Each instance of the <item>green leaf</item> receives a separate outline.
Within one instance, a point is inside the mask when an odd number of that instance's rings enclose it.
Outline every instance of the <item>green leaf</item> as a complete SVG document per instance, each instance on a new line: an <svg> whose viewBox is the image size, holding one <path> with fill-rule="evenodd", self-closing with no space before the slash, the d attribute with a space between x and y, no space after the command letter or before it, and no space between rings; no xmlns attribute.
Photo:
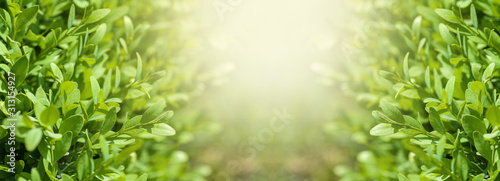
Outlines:
<svg viewBox="0 0 500 181"><path fill-rule="evenodd" d="M471 20L473 24L473 25L477 30L478 28L478 21L476 11L474 4L472 4L470 8L470 14Z"/></svg>
<svg viewBox="0 0 500 181"><path fill-rule="evenodd" d="M104 120L101 125L101 131L100 129L101 134L104 134L108 132L114 127L116 120L116 113L117 111L115 107L113 107L106 115Z"/></svg>
<svg viewBox="0 0 500 181"><path fill-rule="evenodd" d="M141 119L142 119L142 115L137 115L139 116L136 116L126 121L123 127L123 129L127 129L137 125L139 124Z"/></svg>
<svg viewBox="0 0 500 181"><path fill-rule="evenodd" d="M69 95L71 93L75 90L75 83L74 83L71 81L66 81L61 84L61 95L59 96L63 96L63 94Z"/></svg>
<svg viewBox="0 0 500 181"><path fill-rule="evenodd" d="M385 114L388 117L394 121L400 123L404 123L405 121L405 120L401 112L394 106L385 100L381 100L380 102L380 106L382 110Z"/></svg>
<svg viewBox="0 0 500 181"><path fill-rule="evenodd" d="M52 63L50 64L52 72L57 79L61 82L64 82L64 78L62 73L58 66L56 64Z"/></svg>
<svg viewBox="0 0 500 181"><path fill-rule="evenodd" d="M398 176L398 181L410 181L408 178L401 173L399 173Z"/></svg>
<svg viewBox="0 0 500 181"><path fill-rule="evenodd" d="M409 51L405 56L403 63L403 70L405 78L408 81L410 81L409 67L408 63L409 59L408 61L409 57Z"/></svg>
<svg viewBox="0 0 500 181"><path fill-rule="evenodd" d="M476 176L471 180L474 181L483 181L485 177L485 175L484 174L480 174Z"/></svg>
<svg viewBox="0 0 500 181"><path fill-rule="evenodd" d="M66 132L62 137L62 139L61 140L56 142L54 152L54 157L55 161L56 161L63 157L69 150L71 146L72 140L73 135L72 132Z"/></svg>
<svg viewBox="0 0 500 181"><path fill-rule="evenodd" d="M483 122L474 116L470 115L464 115L462 118L462 125L464 129L468 136L472 138L473 136L473 132L476 131L480 133L481 134L485 134L486 132L486 128Z"/></svg>
<svg viewBox="0 0 500 181"><path fill-rule="evenodd" d="M74 181L73 178L66 174L62 174L62 181Z"/></svg>
<svg viewBox="0 0 500 181"><path fill-rule="evenodd" d="M30 130L26 133L25 142L25 146L27 151L34 151L37 147L41 140L43 135L42 130L39 128L35 128Z"/></svg>
<svg viewBox="0 0 500 181"><path fill-rule="evenodd" d="M106 34L107 26L106 24L101 24L93 34L88 41L89 45L90 44L98 45L100 41L101 42L105 35Z"/></svg>
<svg viewBox="0 0 500 181"><path fill-rule="evenodd" d="M428 87L429 92L433 91L431 89L431 84L430 73L430 69L431 68L427 67L425 73L425 82L427 89Z"/></svg>
<svg viewBox="0 0 500 181"><path fill-rule="evenodd" d="M142 117L140 122L143 123L151 122L153 120L162 113L165 107L166 107L166 103L165 100L161 99L163 100L158 101L154 104L149 107L144 113Z"/></svg>
<svg viewBox="0 0 500 181"><path fill-rule="evenodd" d="M29 68L29 63L27 58L26 57L22 57L24 58L19 59L13 66L11 70L15 75L15 87L19 87L23 81L24 81L27 76L27 75Z"/></svg>
<svg viewBox="0 0 500 181"><path fill-rule="evenodd" d="M32 168L31 171L31 179L32 181L41 180L40 174L39 173L37 169L36 168Z"/></svg>
<svg viewBox="0 0 500 181"><path fill-rule="evenodd" d="M475 82L470 83L471 90L476 94L480 95L484 95L485 90L485 86L483 82L477 81L473 81Z"/></svg>
<svg viewBox="0 0 500 181"><path fill-rule="evenodd" d="M492 155L490 145L491 144L487 141L485 141L482 134L476 131L474 131L473 134L474 145L476 149L484 158L490 162L492 161Z"/></svg>
<svg viewBox="0 0 500 181"><path fill-rule="evenodd" d="M405 122L410 126L417 129L422 129L422 127L421 123L417 120L409 116L405 115L404 116Z"/></svg>
<svg viewBox="0 0 500 181"><path fill-rule="evenodd" d="M75 6L76 5L72 4L70 9L68 18L68 22L67 26L68 30L72 27L75 17Z"/></svg>
<svg viewBox="0 0 500 181"><path fill-rule="evenodd" d="M412 24L412 28L413 34L417 37L419 37L421 29L422 16L417 16L413 22Z"/></svg>
<svg viewBox="0 0 500 181"><path fill-rule="evenodd" d="M115 79L115 90L118 90L119 88L120 83L121 79L121 74L120 70L118 66L116 66Z"/></svg>
<svg viewBox="0 0 500 181"><path fill-rule="evenodd" d="M491 63L485 70L482 77L482 81L485 82L488 80L493 73L495 67L495 63Z"/></svg>
<svg viewBox="0 0 500 181"><path fill-rule="evenodd" d="M99 10L94 10L90 15L84 22L87 24L93 23L98 21L102 19L108 14L110 13L110 9L97 9Z"/></svg>
<svg viewBox="0 0 500 181"><path fill-rule="evenodd" d="M490 105L486 112L486 118L492 125L496 126L500 126L500 108L499 108L494 105Z"/></svg>
<svg viewBox="0 0 500 181"><path fill-rule="evenodd" d="M459 151L457 156L455 160L455 167L457 170L458 175L463 179L461 180L467 180L469 167L468 168L469 161L466 156L465 156L463 152Z"/></svg>
<svg viewBox="0 0 500 181"><path fill-rule="evenodd" d="M72 132L73 137L76 137L80 132L83 127L84 123L84 120L82 116L80 115L75 115L68 117L66 120L62 121L61 125L59 129L59 133L64 135L65 134L68 132Z"/></svg>
<svg viewBox="0 0 500 181"><path fill-rule="evenodd" d="M94 76L91 76L90 79L90 81L92 93L94 104L98 105L99 96L100 86L98 82Z"/></svg>
<svg viewBox="0 0 500 181"><path fill-rule="evenodd" d="M136 82L140 80L142 72L142 60L139 54L140 53L136 53L137 57L137 71L135 80Z"/></svg>
<svg viewBox="0 0 500 181"><path fill-rule="evenodd" d="M60 113L58 109L55 105L50 105L43 111L42 112L40 117L42 124L46 125L47 126L53 126L57 121L60 117Z"/></svg>
<svg viewBox="0 0 500 181"><path fill-rule="evenodd" d="M429 121L431 125L438 133L445 134L446 130L445 129L444 124L440 117L440 116L437 112L435 108L429 108Z"/></svg>
<svg viewBox="0 0 500 181"><path fill-rule="evenodd" d="M391 124L385 123L381 123L377 125L370 130L370 134L374 136L384 136L394 134L396 132L394 128L393 128Z"/></svg>
<svg viewBox="0 0 500 181"><path fill-rule="evenodd" d="M87 155L86 151L83 151L78 158L77 168L77 172L78 180L83 180L87 174L87 171L90 169L88 168L90 163L89 162L88 153Z"/></svg>
<svg viewBox="0 0 500 181"><path fill-rule="evenodd" d="M142 174L138 179L137 177L136 181L147 181L148 177L148 175L149 174L146 173Z"/></svg>
<svg viewBox="0 0 500 181"><path fill-rule="evenodd" d="M433 70L434 80L434 88L435 92L439 99L442 99L442 86L441 79L437 71L436 70L436 69Z"/></svg>
<svg viewBox="0 0 500 181"><path fill-rule="evenodd" d="M34 20L38 12L38 5L35 5L24 10L19 14L18 14L16 18L15 25L16 31L21 31L23 30L30 25Z"/></svg>
<svg viewBox="0 0 500 181"><path fill-rule="evenodd" d="M154 124L154 126L152 128L148 129L148 133L149 132L152 134L162 136L170 136L175 135L176 132L175 131L172 127L164 123L156 123L158 124Z"/></svg>
<svg viewBox="0 0 500 181"><path fill-rule="evenodd" d="M134 29L132 21L128 16L124 16L124 23L125 29L125 33L127 37L127 39L131 37Z"/></svg>
<svg viewBox="0 0 500 181"><path fill-rule="evenodd" d="M457 43L455 38L451 34L448 29L446 25L442 24L440 24L439 27L439 31L443 39L446 43L450 45L453 44Z"/></svg>
<svg viewBox="0 0 500 181"><path fill-rule="evenodd" d="M446 137L444 136L442 136L439 141L437 145L436 151L436 155L439 162L441 162L444 154L446 141Z"/></svg>
<svg viewBox="0 0 500 181"><path fill-rule="evenodd" d="M104 96L103 94L103 99L107 99L109 94L111 91L111 83L112 73L112 69L109 70L104 82L103 86L103 90Z"/></svg>
<svg viewBox="0 0 500 181"><path fill-rule="evenodd" d="M461 22L459 18L455 15L453 11L446 9L435 9L435 11L440 17L449 22L454 23L459 23Z"/></svg>
<svg viewBox="0 0 500 181"><path fill-rule="evenodd" d="M448 81L445 88L447 95L447 102L450 104L452 104L452 101L454 93L455 82L455 78L453 75Z"/></svg>

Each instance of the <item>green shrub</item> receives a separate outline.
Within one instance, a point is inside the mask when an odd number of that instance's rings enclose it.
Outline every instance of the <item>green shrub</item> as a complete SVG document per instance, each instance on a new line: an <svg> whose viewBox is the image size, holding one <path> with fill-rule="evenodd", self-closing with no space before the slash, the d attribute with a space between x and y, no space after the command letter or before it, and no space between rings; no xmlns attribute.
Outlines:
<svg viewBox="0 0 500 181"><path fill-rule="evenodd" d="M475 180L496 180L500 178L500 162L499 137L500 129L499 69L500 65L499 2L486 0L468 1L443 0L427 1L380 1L362 2L370 11L360 13L361 18L369 19L363 23L365 30L346 52L351 61L342 64L349 79L336 79L347 84L345 92L353 96L369 110L373 110L372 115L377 121L370 130L364 130L374 136L359 142L367 144L368 150L358 153L358 166L353 170L348 167L339 167L334 170L346 180ZM350 125L362 124L354 120Z"/></svg>
<svg viewBox="0 0 500 181"><path fill-rule="evenodd" d="M198 90L196 77L200 63L190 60L185 50L190 46L187 32L174 17L184 17L190 2L159 1L153 0L110 1L62 0L8 0L0 2L0 72L2 72L0 88L1 105L0 118L2 122L0 129L0 155L15 153L15 169L11 169L8 155L0 161L0 180L32 180L132 180L201 179L211 171L205 167L197 168L192 171L187 164L187 154L177 149L179 144L189 141L182 137L168 137L176 133L170 122L174 110L182 106Z"/></svg>

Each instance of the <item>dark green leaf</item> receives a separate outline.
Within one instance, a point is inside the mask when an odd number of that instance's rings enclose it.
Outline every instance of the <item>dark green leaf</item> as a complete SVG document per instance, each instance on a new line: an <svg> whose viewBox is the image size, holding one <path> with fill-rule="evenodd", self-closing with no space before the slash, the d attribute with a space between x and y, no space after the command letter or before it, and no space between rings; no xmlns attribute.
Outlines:
<svg viewBox="0 0 500 181"><path fill-rule="evenodd" d="M431 125L438 133L445 134L445 129L444 124L440 117L440 116L437 111L433 108L429 108L429 121L431 124Z"/></svg>
<svg viewBox="0 0 500 181"><path fill-rule="evenodd" d="M106 115L104 120L101 125L101 131L100 129L101 134L104 134L111 130L115 124L116 120L116 112L117 112L116 108L111 108L111 109Z"/></svg>

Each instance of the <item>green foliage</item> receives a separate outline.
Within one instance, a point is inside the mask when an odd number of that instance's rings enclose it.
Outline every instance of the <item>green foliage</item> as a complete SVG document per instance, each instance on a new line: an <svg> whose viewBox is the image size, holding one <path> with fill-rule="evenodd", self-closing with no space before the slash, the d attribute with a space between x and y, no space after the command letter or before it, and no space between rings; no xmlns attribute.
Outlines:
<svg viewBox="0 0 500 181"><path fill-rule="evenodd" d="M335 172L346 180L484 180L500 180L499 124L500 46L499 26L500 22L500 2L483 0L469 1L440 0L434 1L393 1L382 1L364 2L363 6L371 8L368 12L362 12L360 16L375 17L363 23L370 28L351 48L344 52L351 61L342 64L347 71L343 72L351 78L336 79L346 83L346 93L355 97L368 110L375 110L372 114L376 121L371 123L372 129L363 131L374 136L363 142L369 150L359 153L356 170L339 167ZM386 15L379 12L391 12ZM351 126L357 126L355 121Z"/></svg>
<svg viewBox="0 0 500 181"><path fill-rule="evenodd" d="M9 0L0 2L0 70L1 74L0 93L1 100L0 155L8 155L11 146L7 144L10 122L6 120L11 117L7 104L8 92L15 91L16 139L16 174L8 172L7 158L1 161L0 180L76 180L164 180L169 179L200 180L211 172L192 172L187 162L188 156L177 147L187 140L177 137L168 137L176 134L175 128L182 132L194 123L184 124L171 122L173 111L181 107L198 90L196 76L199 63L191 61L183 51L189 41L179 28L179 22L171 17L185 16L185 10L177 7L173 1L139 0L124 1L50 0ZM16 74L13 83L5 76L10 72ZM182 2L182 7L189 7L189 2Z"/></svg>

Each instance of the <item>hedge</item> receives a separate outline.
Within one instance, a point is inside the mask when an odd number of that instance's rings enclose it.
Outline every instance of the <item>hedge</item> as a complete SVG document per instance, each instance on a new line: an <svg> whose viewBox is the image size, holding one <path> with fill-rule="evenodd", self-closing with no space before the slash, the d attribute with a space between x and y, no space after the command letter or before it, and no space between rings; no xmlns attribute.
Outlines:
<svg viewBox="0 0 500 181"><path fill-rule="evenodd" d="M192 60L186 51L191 47L188 33L193 30L184 28L178 17L185 17L189 12L190 2L143 0L122 1L118 0L103 1L67 0L7 0L0 3L0 68L1 75L0 94L1 100L0 155L6 155L0 162L0 180L157 180L174 179L197 180L211 173L208 167L191 168L188 163L188 155L177 147L190 140L180 136L168 137L176 134L175 126L181 128L188 126L174 122L173 111L179 109L199 90L197 76L200 63Z"/></svg>
<svg viewBox="0 0 500 181"><path fill-rule="evenodd" d="M352 139L365 145L366 150L358 152L356 167L342 166L334 168L335 172L346 180L496 180L500 178L500 153L498 148L500 131L500 100L499 96L500 40L499 32L500 16L500 1L480 0L473 1L437 0L430 1L418 0L413 1L378 0L372 1L357 2L357 14L362 22L358 27L359 32L344 52L348 60L338 64L346 70L333 78L338 83L344 85L344 92L356 100L362 108L357 112L366 114L372 110L372 118L361 120L351 120L347 125L358 129L349 128L356 137ZM365 125L371 125L368 130Z"/></svg>

